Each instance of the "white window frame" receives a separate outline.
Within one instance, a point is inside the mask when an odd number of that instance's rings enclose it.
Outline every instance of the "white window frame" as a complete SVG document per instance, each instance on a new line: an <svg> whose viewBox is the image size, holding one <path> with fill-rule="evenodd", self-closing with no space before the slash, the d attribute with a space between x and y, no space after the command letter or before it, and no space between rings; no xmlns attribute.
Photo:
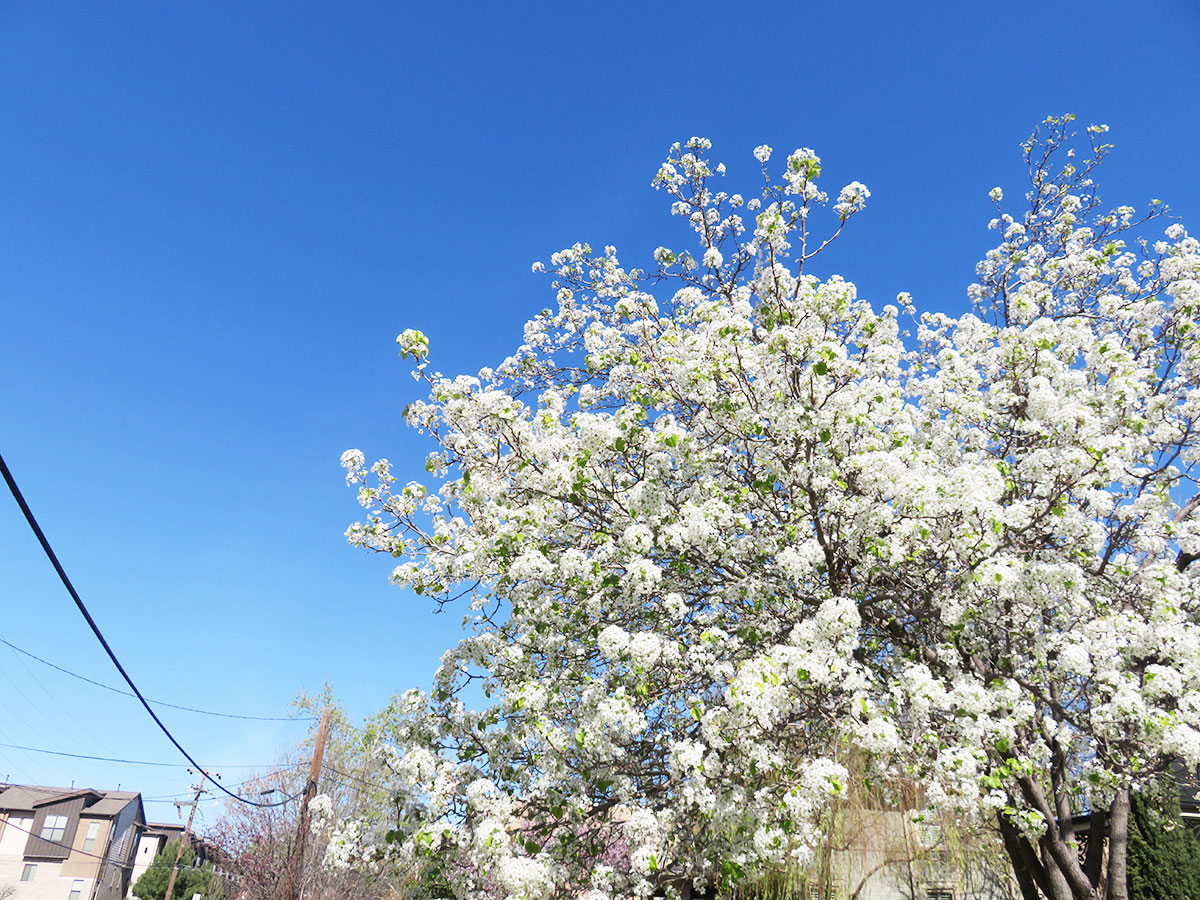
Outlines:
<svg viewBox="0 0 1200 900"><path fill-rule="evenodd" d="M94 849L98 836L100 825L100 821L91 821L88 826L84 841L81 848L83 852L90 852Z"/></svg>
<svg viewBox="0 0 1200 900"><path fill-rule="evenodd" d="M32 882L36 876L36 872L38 867L37 863L25 863L20 879L21 882Z"/></svg>
<svg viewBox="0 0 1200 900"><path fill-rule="evenodd" d="M41 839L56 843L63 841L68 823L68 817L65 815L47 815L44 820L43 826L40 835Z"/></svg>
<svg viewBox="0 0 1200 900"><path fill-rule="evenodd" d="M72 883L72 888L67 900L81 900L84 889L84 879L75 879Z"/></svg>

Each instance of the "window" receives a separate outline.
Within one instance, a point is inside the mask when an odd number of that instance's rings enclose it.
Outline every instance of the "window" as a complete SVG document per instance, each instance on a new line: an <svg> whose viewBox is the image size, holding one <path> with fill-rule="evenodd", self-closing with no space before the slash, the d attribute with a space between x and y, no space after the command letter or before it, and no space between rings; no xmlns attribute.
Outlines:
<svg viewBox="0 0 1200 900"><path fill-rule="evenodd" d="M94 821L89 823L82 849L85 852L90 852L94 849L98 835L100 823Z"/></svg>
<svg viewBox="0 0 1200 900"><path fill-rule="evenodd" d="M24 866L20 880L23 882L32 882L35 876L37 868L37 864L31 863L24 864Z"/></svg>
<svg viewBox="0 0 1200 900"><path fill-rule="evenodd" d="M72 888L68 898L68 900L81 900L84 884L84 879L75 879L72 883Z"/></svg>
<svg viewBox="0 0 1200 900"><path fill-rule="evenodd" d="M67 823L67 816L63 815L50 815L46 816L40 837L45 840L59 842L64 839Z"/></svg>
<svg viewBox="0 0 1200 900"><path fill-rule="evenodd" d="M926 900L954 900L954 893L952 889L946 888L929 888L925 891Z"/></svg>

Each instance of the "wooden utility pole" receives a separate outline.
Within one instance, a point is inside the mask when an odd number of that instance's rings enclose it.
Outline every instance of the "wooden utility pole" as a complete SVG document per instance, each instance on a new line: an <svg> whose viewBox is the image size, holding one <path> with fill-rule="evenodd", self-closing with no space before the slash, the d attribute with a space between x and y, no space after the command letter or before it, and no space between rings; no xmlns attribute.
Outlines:
<svg viewBox="0 0 1200 900"><path fill-rule="evenodd" d="M305 845L310 827L309 804L316 794L331 715L332 707L326 706L323 711L318 731L308 780L305 786L296 837L288 862L285 881L282 894L282 900L298 900Z"/></svg>
<svg viewBox="0 0 1200 900"><path fill-rule="evenodd" d="M165 900L172 900L173 893L185 845L190 843L191 830L199 799L203 791L206 773L201 771L201 778L193 800L189 805L191 807L183 836L182 836L177 850L176 859L170 876L165 895ZM185 805L181 803L177 805Z"/></svg>

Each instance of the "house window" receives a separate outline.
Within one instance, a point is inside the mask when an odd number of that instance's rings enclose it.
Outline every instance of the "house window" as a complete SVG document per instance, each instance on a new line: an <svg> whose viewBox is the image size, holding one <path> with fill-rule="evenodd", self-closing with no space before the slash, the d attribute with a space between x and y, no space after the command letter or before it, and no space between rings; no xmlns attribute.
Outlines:
<svg viewBox="0 0 1200 900"><path fill-rule="evenodd" d="M64 815L48 815L45 819L42 831L40 836L42 839L54 842L60 842L64 839L68 818Z"/></svg>
<svg viewBox="0 0 1200 900"><path fill-rule="evenodd" d="M929 888L925 891L926 900L954 900L954 893L952 889L946 888Z"/></svg>
<svg viewBox="0 0 1200 900"><path fill-rule="evenodd" d="M24 864L24 866L20 880L23 882L31 882L35 876L37 868L37 864L31 863Z"/></svg>
<svg viewBox="0 0 1200 900"><path fill-rule="evenodd" d="M98 835L100 824L98 821L89 823L82 849L85 852L90 852L94 849Z"/></svg>
<svg viewBox="0 0 1200 900"><path fill-rule="evenodd" d="M75 879L72 883L72 888L68 898L68 900L81 900L84 884L84 879Z"/></svg>

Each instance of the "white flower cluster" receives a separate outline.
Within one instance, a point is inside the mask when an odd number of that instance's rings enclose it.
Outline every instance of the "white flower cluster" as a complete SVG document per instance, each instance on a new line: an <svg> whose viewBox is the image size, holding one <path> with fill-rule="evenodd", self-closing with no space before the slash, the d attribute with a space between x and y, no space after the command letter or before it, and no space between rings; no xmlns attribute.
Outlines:
<svg viewBox="0 0 1200 900"><path fill-rule="evenodd" d="M412 329L406 329L397 337L396 342L400 347L401 357L405 358L411 354L416 358L420 359L428 355L429 347L429 340L422 332Z"/></svg>
<svg viewBox="0 0 1200 900"><path fill-rule="evenodd" d="M314 833L321 833L329 827L333 816L334 808L332 799L327 794L318 794L309 803L308 807L311 829Z"/></svg>
<svg viewBox="0 0 1200 900"><path fill-rule="evenodd" d="M834 209L843 220L862 209L870 195L870 191L862 183L855 181L842 188Z"/></svg>

